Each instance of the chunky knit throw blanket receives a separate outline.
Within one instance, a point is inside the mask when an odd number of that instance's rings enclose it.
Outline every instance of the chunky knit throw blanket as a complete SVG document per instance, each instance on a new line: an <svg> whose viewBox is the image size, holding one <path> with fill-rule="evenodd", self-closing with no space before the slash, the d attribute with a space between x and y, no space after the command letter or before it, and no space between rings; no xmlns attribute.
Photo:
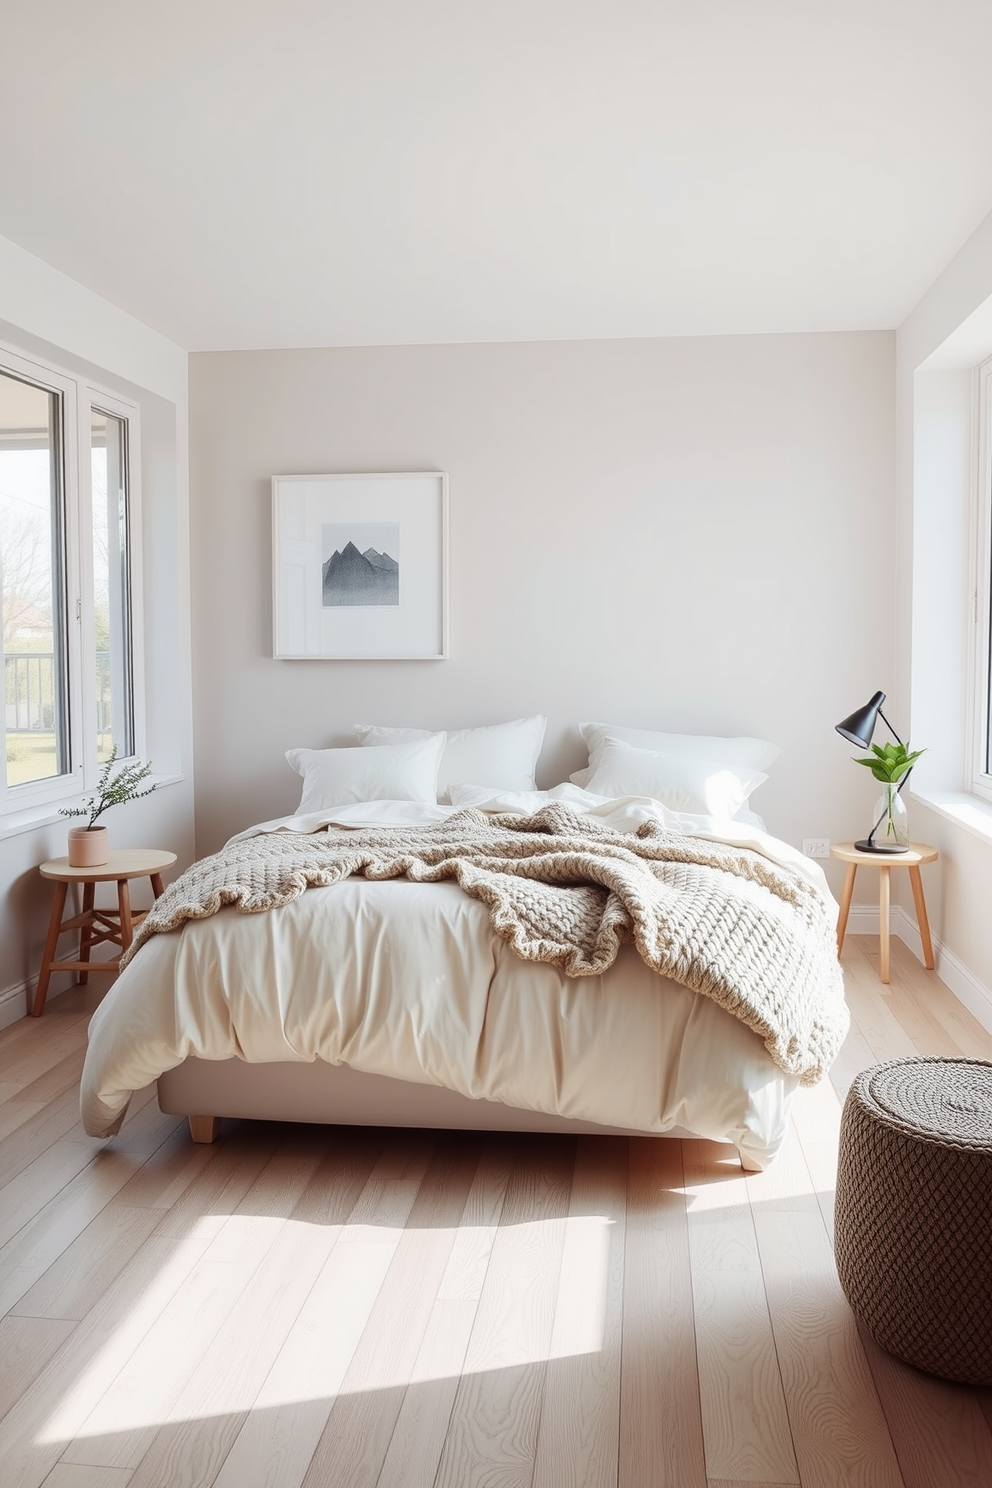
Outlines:
<svg viewBox="0 0 992 1488"><path fill-rule="evenodd" d="M376 880L405 876L419 882L451 879L488 906L494 930L521 958L552 963L569 976L599 975L614 962L621 942L633 941L647 965L715 1001L758 1033L778 1067L810 1084L822 1077L838 1051L849 1025L832 921L826 902L805 879L746 849L689 837L650 821L634 835L615 831L558 802L529 817L492 816L468 809L430 827L335 830L307 835L277 833L242 839L197 863L166 889L142 923L123 965L150 936L214 914L226 904L250 914L285 905L306 891L358 874Z"/></svg>

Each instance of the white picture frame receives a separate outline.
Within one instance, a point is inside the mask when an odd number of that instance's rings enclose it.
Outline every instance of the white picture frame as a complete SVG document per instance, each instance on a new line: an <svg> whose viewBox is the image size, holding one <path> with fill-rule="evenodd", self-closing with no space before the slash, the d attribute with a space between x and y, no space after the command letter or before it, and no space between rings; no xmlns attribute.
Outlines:
<svg viewBox="0 0 992 1488"><path fill-rule="evenodd" d="M273 652L275 659L436 660L448 657L447 473L421 472L276 476L272 478Z"/></svg>

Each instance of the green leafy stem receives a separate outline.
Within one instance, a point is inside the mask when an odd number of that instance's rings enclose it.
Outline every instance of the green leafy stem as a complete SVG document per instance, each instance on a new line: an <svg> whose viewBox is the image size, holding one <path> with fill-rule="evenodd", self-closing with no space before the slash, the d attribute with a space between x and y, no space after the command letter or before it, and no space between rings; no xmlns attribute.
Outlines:
<svg viewBox="0 0 992 1488"><path fill-rule="evenodd" d="M113 774L117 753L115 744L99 778L96 793L79 806L62 808L60 814L67 817L82 816L88 817L87 829L92 829L99 817L110 808L151 794L158 787L154 783L140 790L141 783L147 779L152 770L152 763L137 761L122 766Z"/></svg>
<svg viewBox="0 0 992 1488"><path fill-rule="evenodd" d="M894 783L902 780L926 749L911 751L907 745L901 742L893 744L891 742L881 746L872 743L870 756L858 758L855 762L870 769L876 780L885 783Z"/></svg>

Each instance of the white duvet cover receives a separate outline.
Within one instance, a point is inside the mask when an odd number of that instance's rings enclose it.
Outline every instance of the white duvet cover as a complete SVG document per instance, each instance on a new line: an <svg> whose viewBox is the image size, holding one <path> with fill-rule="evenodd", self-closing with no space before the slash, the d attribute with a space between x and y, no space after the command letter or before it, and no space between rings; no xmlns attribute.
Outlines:
<svg viewBox="0 0 992 1488"><path fill-rule="evenodd" d="M84 1127L91 1136L112 1135L122 1120L131 1094L192 1054L207 1061L238 1057L251 1063L322 1060L366 1072L446 1087L472 1098L649 1132L681 1127L708 1138L732 1141L759 1166L765 1166L784 1137L793 1081L774 1066L759 1037L721 1008L650 970L631 946L602 977L568 978L552 966L520 960L492 931L486 907L449 882L421 884L351 878L264 914L244 915L231 908L148 941L122 973L92 1020L80 1094ZM434 820L465 804L530 813L551 796L579 804L610 826L633 829L651 814L694 834L740 843L801 872L829 898L821 870L798 852L745 824L679 818L645 798L607 803L571 785L553 792L494 797L462 787L454 808L378 802L319 817L281 819L250 831L282 831Z"/></svg>

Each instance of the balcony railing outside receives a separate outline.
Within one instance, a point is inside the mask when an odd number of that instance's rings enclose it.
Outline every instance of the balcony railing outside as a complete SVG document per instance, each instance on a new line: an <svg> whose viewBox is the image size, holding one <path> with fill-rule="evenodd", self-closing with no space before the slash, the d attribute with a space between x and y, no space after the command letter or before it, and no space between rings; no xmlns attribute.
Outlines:
<svg viewBox="0 0 992 1488"><path fill-rule="evenodd" d="M6 652L4 658L5 684L5 721L7 733L55 733L56 674L54 653L36 652ZM96 652L97 726L98 735L110 734L112 713L110 651Z"/></svg>

